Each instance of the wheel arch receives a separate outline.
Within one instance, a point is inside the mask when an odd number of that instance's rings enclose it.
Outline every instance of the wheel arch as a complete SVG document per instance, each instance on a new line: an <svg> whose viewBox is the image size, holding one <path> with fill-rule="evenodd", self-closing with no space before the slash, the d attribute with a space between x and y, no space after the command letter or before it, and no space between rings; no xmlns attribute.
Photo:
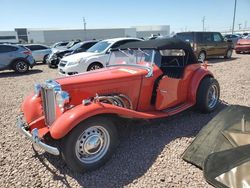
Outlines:
<svg viewBox="0 0 250 188"><path fill-rule="evenodd" d="M101 61L94 60L96 61L92 61L89 63L88 64L86 68L87 71L91 65L94 64L98 64L102 66L102 67L106 67L105 66Z"/></svg>
<svg viewBox="0 0 250 188"><path fill-rule="evenodd" d="M82 122L90 118L98 116L103 116L115 119L119 118L119 115L122 114L122 109L118 107L108 104L104 104L92 103L89 105L79 105L71 109L64 113L58 118L56 120L52 125L50 128L50 134L53 139L60 139L67 135L73 128L77 126Z"/></svg>
<svg viewBox="0 0 250 188"><path fill-rule="evenodd" d="M20 61L20 60L25 61L30 67L30 63L26 60L28 59L22 57L18 57L18 58L13 59L10 64L10 68L13 68L15 62Z"/></svg>
<svg viewBox="0 0 250 188"><path fill-rule="evenodd" d="M189 96L189 100L193 103L195 104L196 102L196 98L198 89L200 84L202 80L208 77L214 78L213 74L208 70L203 68L199 68L201 69L196 70L191 80L190 84L190 88L189 92L190 91L188 95Z"/></svg>

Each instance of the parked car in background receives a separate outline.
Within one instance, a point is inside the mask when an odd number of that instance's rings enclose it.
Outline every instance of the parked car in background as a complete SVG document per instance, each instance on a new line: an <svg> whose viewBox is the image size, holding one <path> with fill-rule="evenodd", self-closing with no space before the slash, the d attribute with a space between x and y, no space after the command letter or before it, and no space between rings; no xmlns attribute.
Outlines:
<svg viewBox="0 0 250 188"><path fill-rule="evenodd" d="M55 155L62 157L70 168L77 172L83 172L96 169L101 166L110 158L118 143L118 133L117 128L122 124L120 120L123 118L151 119L169 117L182 112L193 107L204 113L208 113L214 111L218 106L220 94L220 89L218 81L214 78L213 74L203 64L199 63L189 44L180 40L174 39L164 39L160 40L150 40L146 41L129 43L112 50L111 51L108 66L101 71L97 70L78 75L60 78L56 80L50 80L42 84L36 84L33 92L26 97L21 107L22 114L18 117L17 126L22 133L34 143L49 153ZM105 42L112 42L109 40L99 42L98 46L107 46Z"/></svg>
<svg viewBox="0 0 250 188"><path fill-rule="evenodd" d="M250 36L249 34L246 38L240 39L238 41L235 47L235 51L237 54L242 53L250 53Z"/></svg>
<svg viewBox="0 0 250 188"><path fill-rule="evenodd" d="M36 62L41 62L46 63L47 57L48 59L49 53L50 55L52 51L50 47L44 45L38 44L30 44L26 45L23 45L27 48L31 50L32 54L32 55L34 58Z"/></svg>
<svg viewBox="0 0 250 188"><path fill-rule="evenodd" d="M248 33L243 33L242 36L242 38L247 38L250 34Z"/></svg>
<svg viewBox="0 0 250 188"><path fill-rule="evenodd" d="M116 48L122 45L130 42L141 41L141 39L135 38L116 38L112 39L109 39L101 41L97 43L90 48L85 52L74 54L63 58L60 62L58 67L60 75L61 74L66 75L70 75L77 74L82 72L89 71L102 68L106 66L111 48Z"/></svg>
<svg viewBox="0 0 250 188"><path fill-rule="evenodd" d="M175 37L187 42L189 42L199 60L202 61L209 57L214 57L223 56L228 59L231 58L233 50L233 44L231 40L225 41L220 32L182 32L176 34Z"/></svg>
<svg viewBox="0 0 250 188"><path fill-rule="evenodd" d="M228 35L224 35L224 39L227 40L231 40L232 41L234 46L235 46L238 40L242 38L240 35L232 34L226 34Z"/></svg>
<svg viewBox="0 0 250 188"><path fill-rule="evenodd" d="M78 40L75 40L77 41L71 41L66 45L64 49L68 49L75 45L76 44L82 41Z"/></svg>
<svg viewBox="0 0 250 188"><path fill-rule="evenodd" d="M32 55L32 52L28 49L23 46L6 44L0 44L0 70L11 70L11 69L18 73L24 73L26 72L35 65L35 61Z"/></svg>
<svg viewBox="0 0 250 188"><path fill-rule="evenodd" d="M66 45L70 42L58 42L54 44L50 47L53 48L57 48L66 47Z"/></svg>
<svg viewBox="0 0 250 188"><path fill-rule="evenodd" d="M60 61L64 56L66 56L82 52L84 52L90 48L91 47L99 41L96 40L92 40L94 41L86 41L78 43L72 46L71 48L62 50L53 50L51 54L49 56L47 60L47 63L50 68L57 68Z"/></svg>

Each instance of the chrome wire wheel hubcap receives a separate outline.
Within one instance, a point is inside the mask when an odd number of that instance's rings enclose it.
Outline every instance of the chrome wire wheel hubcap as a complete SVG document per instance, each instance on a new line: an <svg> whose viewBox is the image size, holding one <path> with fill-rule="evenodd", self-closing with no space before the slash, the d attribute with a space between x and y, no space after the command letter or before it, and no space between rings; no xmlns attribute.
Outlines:
<svg viewBox="0 0 250 188"><path fill-rule="evenodd" d="M208 107L211 109L215 107L218 101L218 87L216 85L212 85L209 89L208 94Z"/></svg>
<svg viewBox="0 0 250 188"><path fill-rule="evenodd" d="M85 130L79 137L76 143L75 150L77 158L83 163L88 164L90 164L98 161L107 153L110 143L110 136L108 132L104 127L98 126L94 126Z"/></svg>
<svg viewBox="0 0 250 188"><path fill-rule="evenodd" d="M25 62L21 61L17 63L16 66L17 70L20 72L25 72L28 68L28 66Z"/></svg>

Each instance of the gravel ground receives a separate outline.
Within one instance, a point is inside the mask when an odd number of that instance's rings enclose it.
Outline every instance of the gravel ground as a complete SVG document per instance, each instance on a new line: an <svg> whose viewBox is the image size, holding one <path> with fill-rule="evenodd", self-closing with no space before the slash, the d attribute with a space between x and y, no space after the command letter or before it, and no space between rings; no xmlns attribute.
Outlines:
<svg viewBox="0 0 250 188"><path fill-rule="evenodd" d="M249 70L250 55L238 55L234 54L234 59L226 61L223 59L214 59L210 60L212 66L208 67L213 71L221 86L221 98L224 102L216 112L209 114L202 114L189 110L174 117L152 121L135 123L138 126L129 126L122 131L119 147L109 162L98 170L82 174L78 174L71 172L60 158L43 153L42 151L34 152L29 141L16 132L15 123L17 114L19 113L19 106L26 95L33 89L33 85L38 82L42 82L49 78L54 78L58 77L57 70L49 69L44 65L38 65L27 75L17 75L10 71L4 71L0 73L0 115L0 187L111 187L210 187L203 177L202 171L194 166L185 162L181 158L182 154L192 141L201 128L219 112L219 111L228 104L237 104L250 106L250 68Z"/></svg>

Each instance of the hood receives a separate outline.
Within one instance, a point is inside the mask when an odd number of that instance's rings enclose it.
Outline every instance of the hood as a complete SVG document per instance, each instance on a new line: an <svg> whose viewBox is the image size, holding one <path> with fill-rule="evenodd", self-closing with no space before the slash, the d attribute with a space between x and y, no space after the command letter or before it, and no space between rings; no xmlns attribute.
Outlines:
<svg viewBox="0 0 250 188"><path fill-rule="evenodd" d="M51 51L52 49L52 53L57 53L62 52L68 49L66 48L52 48Z"/></svg>
<svg viewBox="0 0 250 188"><path fill-rule="evenodd" d="M80 86L80 84L91 84L96 83L101 84L101 82L112 82L117 81L121 79L128 80L133 80L133 78L137 77L146 76L148 72L148 71L142 68L140 68L129 66L120 66L116 67L110 67L104 68L97 70L86 72L77 75L62 77L55 80L63 87L65 86L68 87L75 85Z"/></svg>
<svg viewBox="0 0 250 188"><path fill-rule="evenodd" d="M88 58L92 56L99 55L99 53L85 52L81 52L83 53L79 53L73 54L62 59L65 61L70 62L78 62L82 59L84 58L84 59Z"/></svg>
<svg viewBox="0 0 250 188"><path fill-rule="evenodd" d="M105 95L117 93L121 93L131 97L136 101L139 95L142 79L147 75L148 71L144 69L126 66L121 66L117 67L110 67L92 71L87 72L77 75L60 78L56 80L61 86L62 90L66 91L70 94L71 100L71 104L75 105L81 103L83 99L88 99L86 98L94 97L96 94L101 95Z"/></svg>
<svg viewBox="0 0 250 188"><path fill-rule="evenodd" d="M237 44L246 45L250 45L250 39L239 39L237 43Z"/></svg>

